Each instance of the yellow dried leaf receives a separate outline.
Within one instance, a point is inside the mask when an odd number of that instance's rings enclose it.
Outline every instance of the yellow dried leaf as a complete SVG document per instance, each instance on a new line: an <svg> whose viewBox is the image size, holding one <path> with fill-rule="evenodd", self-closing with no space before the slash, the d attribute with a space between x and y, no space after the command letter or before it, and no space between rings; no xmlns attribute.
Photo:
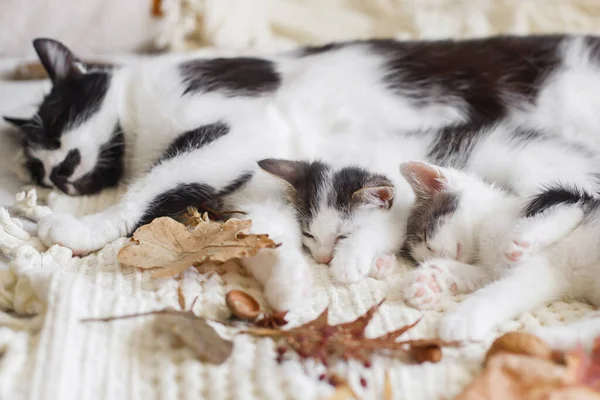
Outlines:
<svg viewBox="0 0 600 400"><path fill-rule="evenodd" d="M154 277L174 276L184 271L189 267L209 263L221 264L227 261L255 255L260 248L276 248L277 244L263 234L259 235L247 233L252 223L250 220L231 219L224 223L210 221L205 214L197 226L191 229L169 217L158 218L136 230L130 242L121 249L117 256L119 262L124 265L147 269L156 268L153 273Z"/></svg>

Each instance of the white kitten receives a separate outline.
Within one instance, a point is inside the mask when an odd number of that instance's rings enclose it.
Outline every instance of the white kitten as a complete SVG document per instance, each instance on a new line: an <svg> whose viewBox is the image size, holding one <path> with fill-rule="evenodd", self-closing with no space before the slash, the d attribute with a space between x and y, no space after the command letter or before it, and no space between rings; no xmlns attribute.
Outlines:
<svg viewBox="0 0 600 400"><path fill-rule="evenodd" d="M401 254L421 263L406 279L405 294L408 302L419 308L430 308L443 296L455 293L473 293L455 308L442 317L439 335L446 340L480 340L497 325L520 314L561 298L579 299L600 307L600 234L600 200L574 188L555 186L546 190L529 200L523 200L513 194L473 176L453 169L443 168L420 162L403 163L401 170L416 192L417 200L408 222L406 239ZM589 346L593 338L600 335L600 318L581 321L570 327L544 328L538 332L555 347L569 347L579 339Z"/></svg>

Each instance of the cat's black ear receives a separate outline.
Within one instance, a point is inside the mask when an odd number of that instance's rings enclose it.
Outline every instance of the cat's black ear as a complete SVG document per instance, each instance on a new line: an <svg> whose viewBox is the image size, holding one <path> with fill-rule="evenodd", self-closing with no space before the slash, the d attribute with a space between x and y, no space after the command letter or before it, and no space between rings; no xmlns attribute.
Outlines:
<svg viewBox="0 0 600 400"><path fill-rule="evenodd" d="M308 162L300 161L294 161L278 159L265 159L258 162L259 167L265 171L276 176L277 177L286 181L293 186L296 187L305 180L308 169L310 164Z"/></svg>
<svg viewBox="0 0 600 400"><path fill-rule="evenodd" d="M354 200L357 200L364 204L374 205L380 208L384 209L388 209L392 206L395 193L394 187L390 185L383 186L372 186L364 187L354 192L352 196Z"/></svg>
<svg viewBox="0 0 600 400"><path fill-rule="evenodd" d="M31 122L29 119L15 118L11 117L3 116L3 119L10 124L20 129L25 125Z"/></svg>
<svg viewBox="0 0 600 400"><path fill-rule="evenodd" d="M65 46L56 40L44 38L38 38L33 41L33 45L43 66L48 74L53 83L63 80L74 79L86 73L88 68L84 63L80 60Z"/></svg>
<svg viewBox="0 0 600 400"><path fill-rule="evenodd" d="M424 162L416 161L410 161L412 162L403 163L400 167L400 171L403 176L411 186L414 191L416 196L420 198L429 198L435 193L444 190L446 187L447 182L441 170L435 166Z"/></svg>

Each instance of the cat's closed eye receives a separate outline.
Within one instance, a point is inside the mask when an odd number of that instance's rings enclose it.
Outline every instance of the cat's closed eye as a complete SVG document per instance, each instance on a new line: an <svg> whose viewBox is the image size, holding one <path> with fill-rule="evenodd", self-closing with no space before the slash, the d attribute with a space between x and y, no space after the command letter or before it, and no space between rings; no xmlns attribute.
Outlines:
<svg viewBox="0 0 600 400"><path fill-rule="evenodd" d="M339 235L338 237L337 235L336 242L336 243L341 240L345 239L349 236L347 235Z"/></svg>
<svg viewBox="0 0 600 400"><path fill-rule="evenodd" d="M307 238L314 239L314 236L307 232L303 231L302 234L303 236Z"/></svg>

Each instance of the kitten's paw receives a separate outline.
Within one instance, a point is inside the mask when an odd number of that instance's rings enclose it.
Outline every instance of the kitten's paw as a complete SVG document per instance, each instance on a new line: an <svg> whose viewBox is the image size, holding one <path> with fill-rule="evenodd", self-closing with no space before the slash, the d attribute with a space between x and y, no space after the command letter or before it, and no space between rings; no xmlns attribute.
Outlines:
<svg viewBox="0 0 600 400"><path fill-rule="evenodd" d="M450 274L445 265L441 262L425 262L407 275L405 279L404 296L406 301L415 308L422 309L430 309L436 307L443 295L455 294L457 291L457 284Z"/></svg>
<svg viewBox="0 0 600 400"><path fill-rule="evenodd" d="M365 255L365 252L358 251L345 251L337 252L330 264L330 272L332 276L337 282L344 283L354 283L368 276L371 269L372 258Z"/></svg>
<svg viewBox="0 0 600 400"><path fill-rule="evenodd" d="M543 326L544 327L537 327L529 332L533 334L548 344L552 349L556 350L567 351L575 349L579 345L583 346L586 350L591 349L593 338L590 340L585 340L580 330L570 328L569 326L551 326L547 327Z"/></svg>
<svg viewBox="0 0 600 400"><path fill-rule="evenodd" d="M41 241L48 247L56 244L72 249L74 255L84 255L99 249L96 243L94 236L97 232L85 223L68 214L51 214L39 221L38 228L38 235Z"/></svg>
<svg viewBox="0 0 600 400"><path fill-rule="evenodd" d="M286 275L282 274L278 276L273 276L265 285L265 296L269 305L277 311L285 311L299 308L312 296L312 287L313 279L307 264L300 266L292 266L297 270L293 273Z"/></svg>
<svg viewBox="0 0 600 400"><path fill-rule="evenodd" d="M397 261L394 254L383 254L385 255L378 256L373 259L371 266L370 276L376 279L382 280L392 275L396 269L397 265Z"/></svg>
<svg viewBox="0 0 600 400"><path fill-rule="evenodd" d="M441 318L439 329L439 337L445 341L481 341L491 329L493 326L486 322L485 318L480 318L475 316L475 313L468 313L451 312Z"/></svg>
<svg viewBox="0 0 600 400"><path fill-rule="evenodd" d="M527 237L530 235L517 234L512 237L509 244L505 248L503 252L503 256L508 263L517 263L525 261L528 257L530 255L535 252L537 248L536 241L531 237Z"/></svg>

